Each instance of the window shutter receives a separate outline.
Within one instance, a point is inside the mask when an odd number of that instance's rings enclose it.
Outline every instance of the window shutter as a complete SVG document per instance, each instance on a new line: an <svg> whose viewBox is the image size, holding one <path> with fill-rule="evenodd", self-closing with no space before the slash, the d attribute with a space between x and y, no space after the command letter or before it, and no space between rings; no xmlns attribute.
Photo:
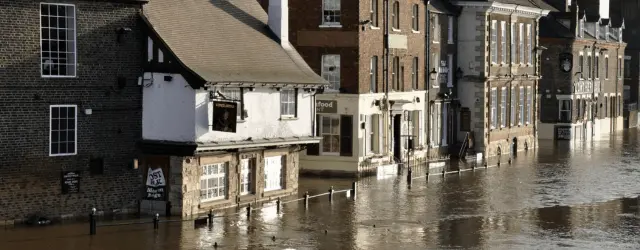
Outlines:
<svg viewBox="0 0 640 250"><path fill-rule="evenodd" d="M340 156L352 156L352 146L353 116L349 115L342 115L340 122Z"/></svg>
<svg viewBox="0 0 640 250"><path fill-rule="evenodd" d="M307 155L319 155L319 150L320 144L308 144L307 147ZM320 121L321 117L320 115L316 115L316 125L314 137L315 135L316 137L320 136L320 129L321 123ZM323 141L319 142L322 143L322 142Z"/></svg>

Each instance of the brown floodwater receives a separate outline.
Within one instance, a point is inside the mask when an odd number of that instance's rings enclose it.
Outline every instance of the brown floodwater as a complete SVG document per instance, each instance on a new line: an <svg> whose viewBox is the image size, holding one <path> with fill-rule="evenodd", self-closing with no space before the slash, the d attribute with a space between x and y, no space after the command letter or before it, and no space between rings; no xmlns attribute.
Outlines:
<svg viewBox="0 0 640 250"><path fill-rule="evenodd" d="M439 176L431 176L428 182L420 176L425 169L415 169L411 189L407 186L406 176L383 175L359 180L357 200L353 201L343 193L337 194L331 204L326 196L311 199L307 210L302 201L284 204L281 215L270 203L247 218L243 211L214 219L213 228L194 229L192 222L161 223L157 232L151 223L97 228L97 235L89 237L87 223L74 223L36 228L17 227L0 230L0 249L92 250L113 249L213 249L216 242L219 249L480 249L640 249L640 215L639 208L640 182L640 138L634 129L609 138L598 138L593 142L561 143L541 142L539 149L519 154L510 165L503 162L502 166ZM337 190L350 188L352 180L338 179L304 179L300 181L301 194L308 189L310 194L323 193L332 185ZM114 223L100 220L99 224Z"/></svg>

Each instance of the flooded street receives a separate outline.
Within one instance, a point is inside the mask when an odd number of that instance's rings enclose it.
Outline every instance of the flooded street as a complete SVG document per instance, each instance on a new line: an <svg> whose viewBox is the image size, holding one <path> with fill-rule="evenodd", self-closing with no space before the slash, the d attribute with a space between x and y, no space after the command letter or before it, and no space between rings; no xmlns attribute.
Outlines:
<svg viewBox="0 0 640 250"><path fill-rule="evenodd" d="M497 167L440 176L431 176L427 184L426 178L413 179L412 187L408 190L405 176L372 177L359 180L356 202L346 197L345 193L336 194L331 204L326 196L311 199L307 210L302 201L285 204L280 215L273 206L255 211L248 220L242 209L239 214L215 219L214 229L194 229L193 223L162 223L156 233L151 223L112 227L98 227L97 235L89 237L87 224L72 224L38 228L13 228L0 231L0 249L78 249L212 249L215 242L220 249L479 249L640 249L640 214L638 205L640 192L640 150L638 133L632 130L611 138L587 143L563 143L541 142L539 149L518 155L511 165L503 163L501 167ZM323 193L332 185L337 190L350 189L352 181L343 179L300 179L300 196L307 189L310 194Z"/></svg>

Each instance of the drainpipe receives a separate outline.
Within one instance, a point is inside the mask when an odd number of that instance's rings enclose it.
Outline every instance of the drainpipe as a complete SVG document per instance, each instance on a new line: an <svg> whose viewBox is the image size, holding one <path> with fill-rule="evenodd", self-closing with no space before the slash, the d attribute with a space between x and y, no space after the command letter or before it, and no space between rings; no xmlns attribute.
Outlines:
<svg viewBox="0 0 640 250"><path fill-rule="evenodd" d="M425 118L428 118L423 120L427 123L422 125L429 129L425 130L427 134L426 141L429 146L427 148L427 160L430 155L431 148L430 145L431 127L429 126L431 118L430 113L430 84L430 56L431 52L430 47L431 43L430 36L430 12L428 7L430 3L430 0L426 0L425 3L425 13L426 11L425 20L425 70L424 74L426 95L425 102Z"/></svg>
<svg viewBox="0 0 640 250"><path fill-rule="evenodd" d="M595 60L596 56L595 53L597 42L597 37L596 40L593 44L592 51L592 58L595 58L592 62L592 69L589 70L593 71L590 73L590 77L592 82L592 101L595 105L592 105L592 114L596 111L595 114L600 114L597 112L598 108L597 102L594 102L596 97L595 90L595 78L593 78L595 75L595 70L597 70L595 66ZM592 115L592 131L592 135L595 136L595 119L596 119L595 115ZM601 87L602 83L600 83ZM599 68L599 63L598 66Z"/></svg>
<svg viewBox="0 0 640 250"><path fill-rule="evenodd" d="M387 153L389 157L392 157L391 150L392 150L391 139L392 134L391 117L391 109L389 101L389 46L388 42L389 36L389 0L383 0L384 18L383 23L384 27L383 32L384 32L383 41L383 55L384 60L383 64L384 82L384 87L385 91L384 96L384 100L386 109L387 117L387 131L388 133L385 141L387 145Z"/></svg>

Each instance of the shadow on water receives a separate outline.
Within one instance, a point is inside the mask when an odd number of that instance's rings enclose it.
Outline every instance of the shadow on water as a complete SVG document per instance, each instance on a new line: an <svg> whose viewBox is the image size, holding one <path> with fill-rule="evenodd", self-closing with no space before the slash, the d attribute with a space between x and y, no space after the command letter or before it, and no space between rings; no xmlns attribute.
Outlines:
<svg viewBox="0 0 640 250"><path fill-rule="evenodd" d="M249 218L243 213L214 219L213 228L194 229L193 223L162 223L156 232L150 224L99 228L96 236L88 237L88 224L79 223L38 228L14 228L0 231L0 249L136 249L212 249L217 242L219 249L556 249L636 249L640 244L640 222L639 199L640 161L637 132L626 131L609 139L599 139L592 142L540 142L539 149L519 154L511 164L504 164L498 167L431 177L414 179L409 189L405 176L383 176L358 180L358 195L355 203L343 193L335 195L333 204L325 196L310 200L307 210L301 201L285 204L280 215L273 206L258 210ZM350 188L352 179L300 179L300 196L307 190L312 194L326 192L331 185L337 190ZM427 173L424 169L416 172Z"/></svg>

